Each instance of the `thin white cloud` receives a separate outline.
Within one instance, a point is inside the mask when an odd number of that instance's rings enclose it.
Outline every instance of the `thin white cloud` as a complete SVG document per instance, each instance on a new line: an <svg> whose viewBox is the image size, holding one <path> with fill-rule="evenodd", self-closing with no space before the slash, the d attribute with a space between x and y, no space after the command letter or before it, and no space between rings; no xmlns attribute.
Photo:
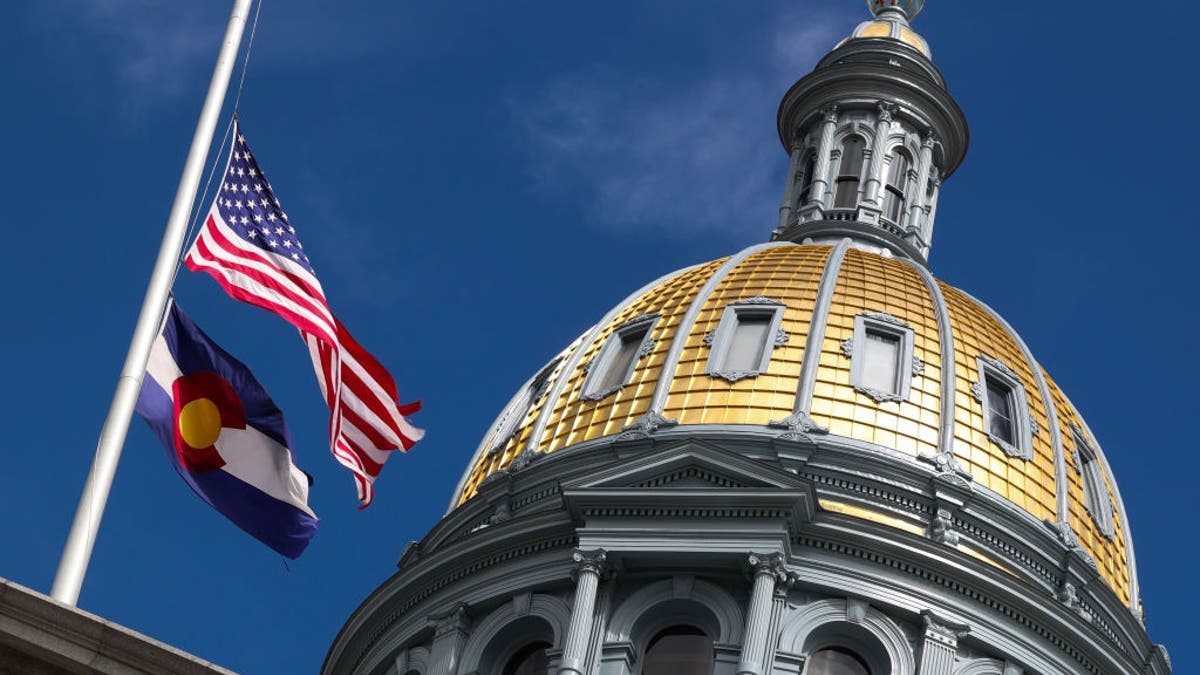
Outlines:
<svg viewBox="0 0 1200 675"><path fill-rule="evenodd" d="M113 60L113 80L122 86L129 103L137 108L171 99L196 90L198 82L205 82L214 65L229 16L231 2L168 0L86 0L75 2L46 0L35 8L47 26L74 24L73 28L104 43ZM340 5L319 0L288 0L264 3L251 65L251 80L256 66L260 68L284 64L293 69L298 62L327 63L352 59L383 44L387 34L370 30L365 22L371 15L366 10L343 12ZM250 37L258 1L251 4L243 46ZM240 59L234 77L240 73Z"/></svg>
<svg viewBox="0 0 1200 675"><path fill-rule="evenodd" d="M214 59L222 28L229 14L207 3L177 2L162 2L158 0L90 0L78 6L76 17L83 27L111 43L117 59L116 68L117 79L127 87L142 93L152 93L158 98L171 99L181 94L194 78L195 69L205 62L211 63Z"/></svg>
<svg viewBox="0 0 1200 675"><path fill-rule="evenodd" d="M654 228L687 236L718 230L757 234L770 227L781 190L786 159L774 131L775 107L787 87L806 72L831 48L849 25L845 18L818 20L784 17L776 22L777 33L757 54L702 81L682 85L658 79L624 80L602 71L563 77L533 96L511 98L510 104L530 143L532 171L539 188L553 194L568 192L582 196L592 223L621 230Z"/></svg>

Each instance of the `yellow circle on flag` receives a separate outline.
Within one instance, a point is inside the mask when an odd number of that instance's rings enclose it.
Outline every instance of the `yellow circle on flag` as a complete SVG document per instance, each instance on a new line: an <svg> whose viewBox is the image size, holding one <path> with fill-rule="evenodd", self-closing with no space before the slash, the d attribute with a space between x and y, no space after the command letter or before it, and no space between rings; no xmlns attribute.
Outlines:
<svg viewBox="0 0 1200 675"><path fill-rule="evenodd" d="M212 446L218 438L222 429L220 410L214 402L207 398L197 398L184 405L179 413L178 423L180 433L184 441L192 447L200 449Z"/></svg>

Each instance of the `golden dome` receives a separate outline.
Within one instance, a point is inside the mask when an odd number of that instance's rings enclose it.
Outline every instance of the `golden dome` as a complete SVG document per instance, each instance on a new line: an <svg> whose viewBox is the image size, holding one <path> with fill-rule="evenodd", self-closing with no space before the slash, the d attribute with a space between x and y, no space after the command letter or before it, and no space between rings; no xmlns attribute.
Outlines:
<svg viewBox="0 0 1200 675"><path fill-rule="evenodd" d="M1130 602L1131 582L1122 509L1116 486L1082 418L1003 319L964 292L936 280L915 263L850 247L779 242L751 247L735 255L675 272L636 292L561 353L518 394L483 441L456 494L456 504L470 500L486 477L509 466L523 451L549 454L590 440L617 436L650 414L678 424L677 429L722 427L759 430L796 412L802 396L812 421L828 430L828 437L854 440L912 463L950 452L977 487L998 495L1038 522L1067 521L1080 546L1097 562L1101 576L1127 606ZM911 328L914 369L906 397L880 401L851 384L851 357L845 343L854 337L856 316L882 316ZM730 304L748 300L782 306L780 338L763 372L733 382L708 374L709 339ZM1022 388L1029 417L1030 445L1025 456L1016 456L987 433L980 386L981 360L996 363ZM584 395L589 368L612 334L641 317L654 317L640 358L634 360L626 383L605 395ZM1089 512L1081 466L1073 459L1080 452L1095 453L1103 469L1101 480L1113 527L1106 533ZM806 367L806 345L815 344L820 351ZM798 395L807 376L812 396ZM953 381L943 382L950 362L953 367ZM818 295L829 298L821 312ZM826 266L834 255L841 265ZM826 318L814 327L815 315Z"/></svg>

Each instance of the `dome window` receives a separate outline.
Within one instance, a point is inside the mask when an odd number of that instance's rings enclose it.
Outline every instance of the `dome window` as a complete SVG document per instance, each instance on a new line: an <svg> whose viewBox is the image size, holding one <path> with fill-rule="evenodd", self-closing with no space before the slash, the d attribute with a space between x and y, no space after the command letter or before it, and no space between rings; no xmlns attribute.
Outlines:
<svg viewBox="0 0 1200 675"><path fill-rule="evenodd" d="M861 657L851 650L838 647L830 647L816 652L809 657L803 675L872 675L872 672Z"/></svg>
<svg viewBox="0 0 1200 675"><path fill-rule="evenodd" d="M856 208L858 204L859 189L864 163L866 144L864 139L860 136L854 135L846 138L842 143L839 167L834 202L834 208Z"/></svg>
<svg viewBox="0 0 1200 675"><path fill-rule="evenodd" d="M851 360L850 384L858 391L872 398L877 402L906 400L909 394L912 376L923 371L924 364L913 356L914 332L908 324L887 313L864 313L855 317L853 337L842 344L842 350Z"/></svg>
<svg viewBox="0 0 1200 675"><path fill-rule="evenodd" d="M690 626L675 626L659 633L650 643L646 651L641 675L711 675L713 659L713 642L707 635L698 629Z"/></svg>
<svg viewBox="0 0 1200 675"><path fill-rule="evenodd" d="M1086 440L1081 430L1072 425L1072 434L1076 449L1074 460L1077 470L1081 476L1085 507L1098 529L1105 537L1113 538L1115 531L1111 502L1105 480L1103 470L1096 451Z"/></svg>
<svg viewBox="0 0 1200 675"><path fill-rule="evenodd" d="M659 315L641 315L630 320L620 326L609 336L596 359L586 366L588 374L584 384L582 398L586 400L600 400L621 389L629 382L638 360L647 355L654 349L655 343L650 336L658 320Z"/></svg>
<svg viewBox="0 0 1200 675"><path fill-rule="evenodd" d="M726 307L717 328L705 337L705 343L712 349L705 369L707 374L733 383L744 379L756 377L767 370L773 349L786 343L790 336L780 328L785 307L782 303L769 298L758 297L732 303Z"/></svg>
<svg viewBox="0 0 1200 675"><path fill-rule="evenodd" d="M1024 388L1016 374L1002 362L984 355L977 358L979 369L979 380L972 384L972 393L983 409L984 430L991 441L1002 448L1007 455L1027 460L1033 459L1032 440L1034 425Z"/></svg>
<svg viewBox="0 0 1200 675"><path fill-rule="evenodd" d="M907 155L904 151L898 149L891 158L884 198L884 217L899 227L905 211L907 186L909 177L909 168L911 164Z"/></svg>

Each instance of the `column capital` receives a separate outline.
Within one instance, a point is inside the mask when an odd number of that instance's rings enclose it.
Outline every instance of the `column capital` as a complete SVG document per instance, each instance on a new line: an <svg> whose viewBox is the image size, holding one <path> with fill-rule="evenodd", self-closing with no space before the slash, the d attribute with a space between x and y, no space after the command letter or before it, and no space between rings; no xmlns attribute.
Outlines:
<svg viewBox="0 0 1200 675"><path fill-rule="evenodd" d="M929 610L923 610L922 615L924 626L924 639L939 643L951 648L956 648L959 639L966 636L971 630L968 625L946 620L938 616Z"/></svg>
<svg viewBox="0 0 1200 675"><path fill-rule="evenodd" d="M897 108L896 104L885 100L881 100L877 102L877 108L879 112L879 122L891 122L894 114Z"/></svg>
<svg viewBox="0 0 1200 675"><path fill-rule="evenodd" d="M835 123L838 118L839 108L835 105L831 105L820 108L819 112L823 121L829 123Z"/></svg>
<svg viewBox="0 0 1200 675"><path fill-rule="evenodd" d="M748 557L748 561L751 567L753 575L757 578L763 576L772 577L776 584L786 583L791 579L784 562L784 556L780 553L761 554L752 552Z"/></svg>
<svg viewBox="0 0 1200 675"><path fill-rule="evenodd" d="M937 133L931 128L927 128L921 132L922 143L923 147L932 149L936 143L937 139Z"/></svg>
<svg viewBox="0 0 1200 675"><path fill-rule="evenodd" d="M572 555L572 559L576 564L574 574L577 575L584 573L592 574L598 577L603 573L605 568L607 555L605 549L598 549L587 550L577 549Z"/></svg>
<svg viewBox="0 0 1200 675"><path fill-rule="evenodd" d="M429 621L434 624L436 636L457 632L465 632L469 629L470 621L467 612L467 604L459 603L445 611L429 615Z"/></svg>

